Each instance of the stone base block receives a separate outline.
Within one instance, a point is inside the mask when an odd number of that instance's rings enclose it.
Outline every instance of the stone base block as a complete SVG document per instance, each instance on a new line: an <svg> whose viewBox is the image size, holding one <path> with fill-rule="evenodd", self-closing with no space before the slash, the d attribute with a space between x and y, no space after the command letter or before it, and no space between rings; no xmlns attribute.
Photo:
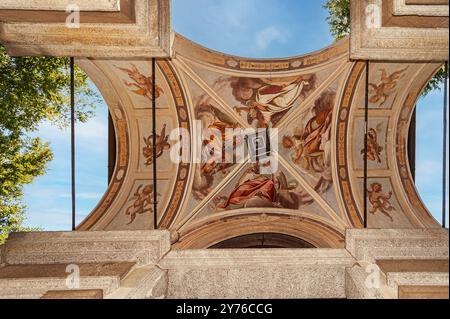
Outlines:
<svg viewBox="0 0 450 319"><path fill-rule="evenodd" d="M241 298L345 298L345 268L351 266L355 261L345 250L319 249L302 250L266 249L264 250L207 250L171 251L161 262L159 266L168 271L168 298L218 298L222 299Z"/></svg>
<svg viewBox="0 0 450 319"><path fill-rule="evenodd" d="M68 286L65 279L59 278L25 278L23 279L0 279L0 299L40 299L47 291L68 290ZM105 295L111 293L120 287L120 278L116 277L80 277L80 285L76 289L90 290L95 289L101 289Z"/></svg>
<svg viewBox="0 0 450 319"><path fill-rule="evenodd" d="M12 234L3 248L2 262L9 264L26 264L79 263L120 262L135 262L140 265L155 264L170 250L170 233L166 231L102 231L100 232L37 232Z"/></svg>
<svg viewBox="0 0 450 319"><path fill-rule="evenodd" d="M64 290L60 291L50 291L44 294L40 299L68 299L72 300L85 299L103 299L103 291L101 290Z"/></svg>
<svg viewBox="0 0 450 319"><path fill-rule="evenodd" d="M413 273L409 272L407 273L403 273L388 273L386 276L386 280L388 285L396 289L400 286L449 286L449 273L443 273L427 272Z"/></svg>
<svg viewBox="0 0 450 319"><path fill-rule="evenodd" d="M388 229L384 230L366 229L352 229L346 231L346 249L359 261L365 261L373 264L377 259L391 259L396 258L413 259L418 258L427 259L444 259L449 257L449 235L448 230L440 229Z"/></svg>
<svg viewBox="0 0 450 319"><path fill-rule="evenodd" d="M449 286L400 286L398 294L400 299L438 299L449 300Z"/></svg>

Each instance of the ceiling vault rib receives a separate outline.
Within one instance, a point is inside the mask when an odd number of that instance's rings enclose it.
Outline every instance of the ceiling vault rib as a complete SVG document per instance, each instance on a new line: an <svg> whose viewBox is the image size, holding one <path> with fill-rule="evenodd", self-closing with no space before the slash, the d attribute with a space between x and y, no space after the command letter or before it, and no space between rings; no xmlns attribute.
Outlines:
<svg viewBox="0 0 450 319"><path fill-rule="evenodd" d="M249 127L249 124L244 121L241 117L237 116L232 107L231 107L206 83L181 59L177 59L173 61L177 65L198 85L221 107L224 112L229 115L239 123L244 129Z"/></svg>
<svg viewBox="0 0 450 319"><path fill-rule="evenodd" d="M300 106L296 108L290 113L283 117L276 125L276 127L287 127L291 122L295 120L295 118L306 110L314 100L318 98L338 77L340 75L345 71L347 63L343 62L327 79L302 102Z"/></svg>
<svg viewBox="0 0 450 319"><path fill-rule="evenodd" d="M348 226L343 219L336 215L336 214L329 204L322 198L296 170L291 168L289 163L279 154L277 154L278 160L281 165L291 174L292 174L301 185L305 191L309 193L318 204L338 225L344 229Z"/></svg>
<svg viewBox="0 0 450 319"><path fill-rule="evenodd" d="M187 223L191 220L209 203L211 199L215 196L227 186L228 182L238 175L244 168L246 164L248 164L249 160L248 155L244 162L239 164L230 174L224 178L208 196L203 199L201 203L195 208L193 210L180 224L177 228L177 232L178 231L182 230Z"/></svg>

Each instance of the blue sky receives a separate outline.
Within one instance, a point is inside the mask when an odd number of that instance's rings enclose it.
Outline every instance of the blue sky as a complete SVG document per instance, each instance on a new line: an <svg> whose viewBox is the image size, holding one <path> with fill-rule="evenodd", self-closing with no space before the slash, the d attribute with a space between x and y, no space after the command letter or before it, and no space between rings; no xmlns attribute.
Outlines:
<svg viewBox="0 0 450 319"><path fill-rule="evenodd" d="M333 42L326 22L327 12L322 8L324 1L294 0L173 0L173 24L175 30L190 39L212 49L235 55L251 57L285 57L307 53L325 47ZM55 157L46 175L36 179L34 183L25 187L25 201L28 207L26 225L51 230L67 230L71 229L70 182L70 134L44 122L35 134L51 144ZM77 126L77 216L79 222L93 209L103 195L107 185L107 116L106 105L98 105L97 115L87 123ZM418 187L425 202L434 215L440 220L442 148L442 93L438 91L420 100L418 107L418 129L417 152L418 168L417 177Z"/></svg>

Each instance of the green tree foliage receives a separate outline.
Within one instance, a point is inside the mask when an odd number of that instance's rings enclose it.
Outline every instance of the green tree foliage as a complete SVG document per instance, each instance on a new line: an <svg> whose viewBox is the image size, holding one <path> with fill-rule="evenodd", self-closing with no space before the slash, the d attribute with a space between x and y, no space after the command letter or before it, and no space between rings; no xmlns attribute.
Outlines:
<svg viewBox="0 0 450 319"><path fill-rule="evenodd" d="M331 33L336 40L340 40L350 34L350 0L327 0L324 6L329 12L329 16L327 20L329 24ZM441 68L429 82L423 91L423 95L426 95L432 91L441 88L441 83L443 83L447 77L446 76L444 68Z"/></svg>
<svg viewBox="0 0 450 319"><path fill-rule="evenodd" d="M21 226L25 216L26 207L23 203L23 186L32 182L34 178L45 173L47 165L52 159L53 155L49 144L44 142L39 138L30 137L30 133L35 132L42 121L50 121L61 128L67 127L69 120L70 103L69 88L70 79L68 58L31 57L11 57L7 55L4 47L0 45L0 244L5 240L10 232L28 230ZM87 77L80 69L76 68L76 86L77 108L76 117L78 121L84 122L93 116L99 97Z"/></svg>
<svg viewBox="0 0 450 319"><path fill-rule="evenodd" d="M326 5L325 3L324 8L328 10L329 14L327 20L329 24L331 33L336 40L340 40L350 34L350 0L327 0Z"/></svg>

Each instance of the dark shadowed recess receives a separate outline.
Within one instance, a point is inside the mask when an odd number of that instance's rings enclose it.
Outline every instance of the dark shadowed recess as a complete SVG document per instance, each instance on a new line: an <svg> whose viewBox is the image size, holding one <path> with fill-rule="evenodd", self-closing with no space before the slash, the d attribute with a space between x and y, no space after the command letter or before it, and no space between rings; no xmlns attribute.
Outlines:
<svg viewBox="0 0 450 319"><path fill-rule="evenodd" d="M237 248L235 249L256 248L315 248L313 245L299 238L283 234L269 233L257 233L235 237L221 242L210 247L210 249L226 249Z"/></svg>

